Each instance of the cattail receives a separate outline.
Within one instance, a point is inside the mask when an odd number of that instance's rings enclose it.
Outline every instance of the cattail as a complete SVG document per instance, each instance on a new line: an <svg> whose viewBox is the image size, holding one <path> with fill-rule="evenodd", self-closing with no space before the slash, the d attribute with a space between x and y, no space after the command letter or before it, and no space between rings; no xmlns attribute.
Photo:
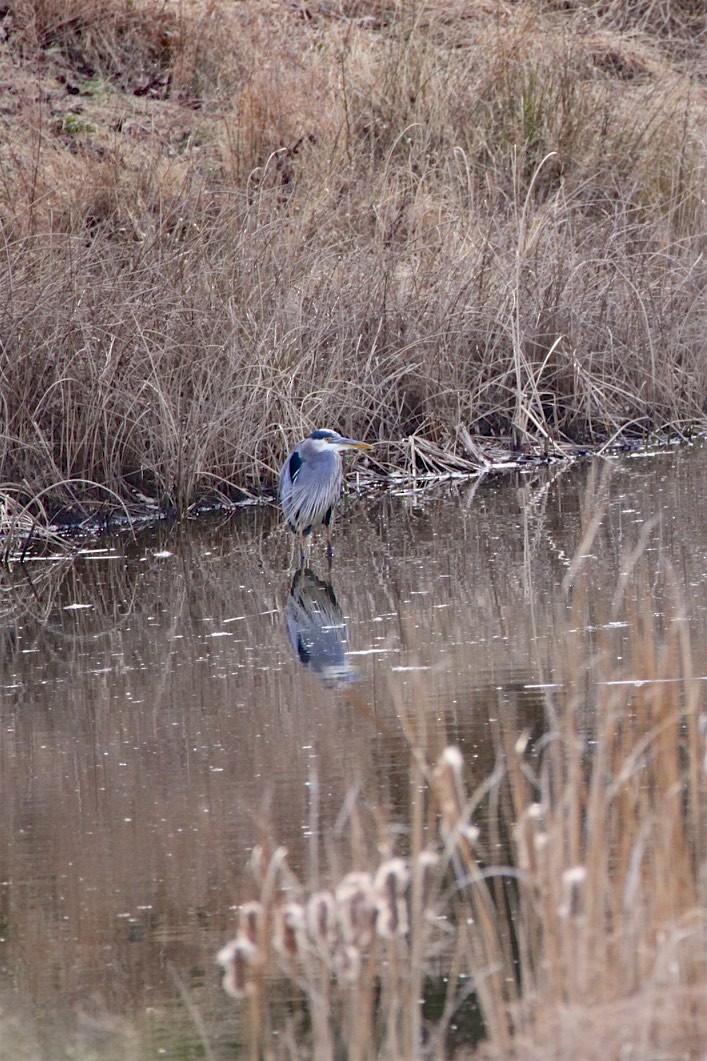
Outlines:
<svg viewBox="0 0 707 1061"><path fill-rule="evenodd" d="M525 754L531 735L531 729L525 729L519 735L514 744L514 750L517 756L521 757Z"/></svg>
<svg viewBox="0 0 707 1061"><path fill-rule="evenodd" d="M526 807L519 820L514 827L514 836L518 852L517 860L519 869L531 873L537 871L537 856L542 850L544 844L547 840L547 835L544 829L544 809L542 804L534 803Z"/></svg>
<svg viewBox="0 0 707 1061"><path fill-rule="evenodd" d="M565 870L562 875L562 900L558 908L558 913L561 918L574 920L582 915L584 908L584 885L586 881L587 873L585 866L579 865Z"/></svg>
<svg viewBox="0 0 707 1061"><path fill-rule="evenodd" d="M305 926L305 917L303 908L300 904L292 902L280 907L276 910L275 919L274 948L284 957L292 959L297 958L301 950L301 940Z"/></svg>
<svg viewBox="0 0 707 1061"><path fill-rule="evenodd" d="M339 921L345 942L358 947L366 947L371 941L375 915L375 900L373 894L371 874L364 872L352 872L345 876L336 888L335 895Z"/></svg>
<svg viewBox="0 0 707 1061"><path fill-rule="evenodd" d="M462 778L463 758L459 749L455 746L448 746L442 753L433 772L434 787L439 803L442 822L442 833L445 839L453 836L462 822L466 797Z"/></svg>
<svg viewBox="0 0 707 1061"><path fill-rule="evenodd" d="M286 862L288 851L285 846L279 846L271 853L264 845L256 844L253 849L248 863L248 867L256 883L262 888L268 888L273 884L278 874L287 872Z"/></svg>
<svg viewBox="0 0 707 1061"><path fill-rule="evenodd" d="M257 947L260 941L262 920L263 914L262 904L256 901L252 901L241 906L239 910L239 932L252 944Z"/></svg>
<svg viewBox="0 0 707 1061"><path fill-rule="evenodd" d="M249 995L253 989L253 985L251 977L251 968L257 956L257 949L246 937L239 934L236 938L227 943L217 954L217 961L222 967L224 971L222 985L225 992L235 999L241 999Z"/></svg>
<svg viewBox="0 0 707 1061"><path fill-rule="evenodd" d="M409 926L407 905L405 894L409 878L409 872L406 864L401 858L392 858L381 864L375 876L374 887L376 910L376 932L381 938L388 939L407 934Z"/></svg>
<svg viewBox="0 0 707 1061"><path fill-rule="evenodd" d="M541 831L534 835L533 842L535 851L538 855L542 855L548 847L550 841L548 833L544 831Z"/></svg>
<svg viewBox="0 0 707 1061"><path fill-rule="evenodd" d="M427 915L434 914L433 903L433 894L440 863L440 858L436 851L429 849L423 849L414 863L414 874L421 882L420 893L421 910Z"/></svg>
<svg viewBox="0 0 707 1061"><path fill-rule="evenodd" d="M466 841L471 846L477 843L480 835L480 831L478 827L471 824L463 824L458 827L457 832L460 838Z"/></svg>
<svg viewBox="0 0 707 1061"><path fill-rule="evenodd" d="M328 951L334 946L337 936L336 904L333 895L327 891L320 891L314 893L307 902L306 913L306 922L308 934L311 941L317 945L320 950Z"/></svg>

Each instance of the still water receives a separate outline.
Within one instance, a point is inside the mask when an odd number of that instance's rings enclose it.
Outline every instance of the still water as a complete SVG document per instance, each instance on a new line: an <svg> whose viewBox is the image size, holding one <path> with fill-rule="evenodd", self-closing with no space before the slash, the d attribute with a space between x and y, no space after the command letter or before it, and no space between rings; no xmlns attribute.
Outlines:
<svg viewBox="0 0 707 1061"><path fill-rule="evenodd" d="M234 1003L222 993L213 955L233 931L235 905L254 897L247 864L254 845L265 838L287 845L293 867L305 869L313 830L325 842L354 786L392 819L406 814L409 757L399 719L400 702L422 703L447 740L461 745L471 778L481 781L495 765L489 726L501 716L520 731L543 731L545 689L553 685L568 629L578 620L563 586L592 517L599 529L581 548L591 590L581 619L587 642L612 625L612 601L639 545L644 588L658 603L677 586L680 602L665 620L689 623L697 681L707 678L707 478L704 446L634 456L349 499L335 529L335 559L329 574L322 541L315 542L309 571L294 578L292 540L271 510L245 509L224 520L160 528L136 539L106 540L71 562L34 562L0 580L0 1058L61 1058L80 1043L82 1057L199 1057L206 1043L213 1058L233 1057ZM622 668L622 625L616 621L612 636L616 681L635 677Z"/></svg>

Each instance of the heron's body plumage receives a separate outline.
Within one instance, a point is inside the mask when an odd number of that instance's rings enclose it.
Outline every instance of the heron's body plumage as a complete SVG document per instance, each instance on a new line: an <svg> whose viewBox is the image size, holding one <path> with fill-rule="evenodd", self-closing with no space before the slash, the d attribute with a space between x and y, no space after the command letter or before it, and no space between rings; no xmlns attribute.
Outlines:
<svg viewBox="0 0 707 1061"><path fill-rule="evenodd" d="M334 449L319 452L314 451L304 460L297 450L286 461L280 476L280 499L284 513L293 531L307 536L315 526L330 523L333 508L340 498L343 479L341 457Z"/></svg>

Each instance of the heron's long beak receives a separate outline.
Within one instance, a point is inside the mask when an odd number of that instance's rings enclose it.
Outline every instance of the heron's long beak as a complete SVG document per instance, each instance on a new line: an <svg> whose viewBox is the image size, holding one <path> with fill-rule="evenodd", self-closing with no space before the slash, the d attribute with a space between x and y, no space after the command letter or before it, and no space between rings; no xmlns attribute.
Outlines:
<svg viewBox="0 0 707 1061"><path fill-rule="evenodd" d="M347 438L338 438L329 440L331 445L340 448L365 450L369 450L373 448L371 444Z"/></svg>

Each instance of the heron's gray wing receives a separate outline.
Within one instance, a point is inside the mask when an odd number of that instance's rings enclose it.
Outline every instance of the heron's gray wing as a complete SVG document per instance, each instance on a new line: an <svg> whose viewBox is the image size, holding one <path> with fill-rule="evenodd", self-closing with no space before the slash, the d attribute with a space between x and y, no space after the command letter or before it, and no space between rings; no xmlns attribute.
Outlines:
<svg viewBox="0 0 707 1061"><path fill-rule="evenodd" d="M297 449L289 455L280 472L278 494L285 516L295 526L296 509L293 505L293 487L303 465L303 459Z"/></svg>
<svg viewBox="0 0 707 1061"><path fill-rule="evenodd" d="M287 463L288 472L291 482L295 481L303 463L302 455L296 450L290 454Z"/></svg>
<svg viewBox="0 0 707 1061"><path fill-rule="evenodd" d="M301 455L296 449L290 454L282 467L279 478L279 496L283 504L291 493L292 486L303 463Z"/></svg>
<svg viewBox="0 0 707 1061"><path fill-rule="evenodd" d="M289 486L283 507L290 522L299 529L315 526L323 521L329 509L335 505L340 495L342 478L341 463L337 453L331 452L312 455L301 461L293 477L288 470Z"/></svg>

